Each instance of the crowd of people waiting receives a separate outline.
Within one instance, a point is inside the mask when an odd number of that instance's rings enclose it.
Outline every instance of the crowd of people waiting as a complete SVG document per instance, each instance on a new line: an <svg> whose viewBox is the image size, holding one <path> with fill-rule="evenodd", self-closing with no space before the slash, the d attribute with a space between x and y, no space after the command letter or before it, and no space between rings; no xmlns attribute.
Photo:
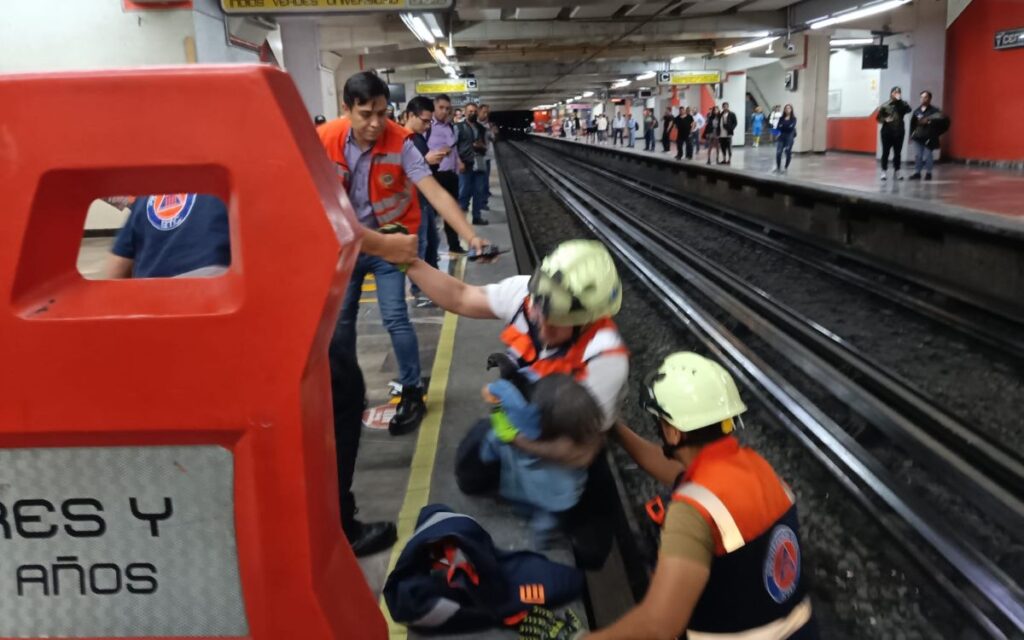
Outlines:
<svg viewBox="0 0 1024 640"><path fill-rule="evenodd" d="M706 151L705 164L731 165L733 141L740 118L725 101L721 106L714 105L705 113L691 106L667 106L659 122L653 109L643 107L639 118L634 117L632 108L618 108L610 117L604 113L583 117L577 112L556 119L550 130L552 134L593 143L634 148L637 136L643 134L644 151L655 152L659 128L663 153L670 153L673 142L676 146L675 159L693 160ZM877 109L876 118L880 126L881 170L880 179L886 181L891 157L894 180L904 180L900 173L904 140L907 136L906 115L911 114L909 140L914 152L915 169L909 180L933 180L934 153L940 146L940 138L949 128L949 117L932 104L932 92L921 91L919 106L915 109L903 100L900 87L893 87L889 100ZM787 175L791 163L799 123L792 104L773 106L767 114L761 106L755 106L746 121L751 148L757 149L766 135L775 146L774 174Z"/></svg>

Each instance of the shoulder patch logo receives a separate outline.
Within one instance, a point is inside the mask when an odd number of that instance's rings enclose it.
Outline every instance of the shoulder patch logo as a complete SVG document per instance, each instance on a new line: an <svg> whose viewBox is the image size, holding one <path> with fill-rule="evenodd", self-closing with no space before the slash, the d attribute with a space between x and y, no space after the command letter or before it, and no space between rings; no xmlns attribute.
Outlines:
<svg viewBox="0 0 1024 640"><path fill-rule="evenodd" d="M790 598L795 591L799 582L801 563L799 543L796 535L790 527L783 525L778 525L774 529L769 540L768 549L764 563L763 572L764 585L769 594L774 601L781 604Z"/></svg>
<svg viewBox="0 0 1024 640"><path fill-rule="evenodd" d="M166 194L149 196L146 208L147 218L153 227L161 231L170 231L184 223L194 207L196 199L196 194Z"/></svg>

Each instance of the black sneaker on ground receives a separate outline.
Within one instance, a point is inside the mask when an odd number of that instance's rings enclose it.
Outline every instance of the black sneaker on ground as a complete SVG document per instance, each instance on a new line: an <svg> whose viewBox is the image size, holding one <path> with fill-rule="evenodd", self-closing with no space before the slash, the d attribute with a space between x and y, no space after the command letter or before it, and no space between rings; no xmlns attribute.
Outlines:
<svg viewBox="0 0 1024 640"><path fill-rule="evenodd" d="M925 178L923 178L927 181L931 181L933 178L931 173L926 173Z"/></svg>
<svg viewBox="0 0 1024 640"><path fill-rule="evenodd" d="M908 180L920 180L921 178L921 174L917 172L915 172L915 173L910 176L909 176Z"/></svg>
<svg viewBox="0 0 1024 640"><path fill-rule="evenodd" d="M389 433L393 436L401 436L415 431L419 426L426 412L426 408L424 400L424 391L421 386L411 387L403 387L401 398L395 414L389 424Z"/></svg>
<svg viewBox="0 0 1024 640"><path fill-rule="evenodd" d="M472 223L473 225L484 226L489 225L489 221L482 219L478 220L473 220Z"/></svg>
<svg viewBox="0 0 1024 640"><path fill-rule="evenodd" d="M351 547L356 557L362 557L383 551L393 546L397 540L397 530L395 524L390 522L381 522L363 523L355 519L352 524L345 532Z"/></svg>

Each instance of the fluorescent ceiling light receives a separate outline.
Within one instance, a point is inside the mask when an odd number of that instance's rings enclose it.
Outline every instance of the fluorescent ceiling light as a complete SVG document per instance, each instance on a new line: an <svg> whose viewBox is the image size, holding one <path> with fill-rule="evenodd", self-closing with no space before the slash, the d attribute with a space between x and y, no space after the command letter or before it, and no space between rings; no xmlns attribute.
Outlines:
<svg viewBox="0 0 1024 640"><path fill-rule="evenodd" d="M872 38L842 38L840 39L834 39L830 41L830 46L834 47L855 46L872 44L875 40Z"/></svg>
<svg viewBox="0 0 1024 640"><path fill-rule="evenodd" d="M442 67L450 65L450 62L446 55L439 49L432 49L431 52L436 62Z"/></svg>
<svg viewBox="0 0 1024 640"><path fill-rule="evenodd" d="M677 64L682 62L686 60L686 56L677 56L672 58L670 61L673 64Z"/></svg>
<svg viewBox="0 0 1024 640"><path fill-rule="evenodd" d="M418 15L406 13L402 13L401 18L403 22L409 29L420 41L431 45L435 43L435 38L428 28L422 17Z"/></svg>
<svg viewBox="0 0 1024 640"><path fill-rule="evenodd" d="M596 92L590 91L585 91L582 93L582 97L587 98L592 97L595 93Z"/></svg>
<svg viewBox="0 0 1024 640"><path fill-rule="evenodd" d="M861 8L838 15L836 15L810 24L811 29L819 29L838 24L857 20L889 11L908 3L911 0L887 0L887 1Z"/></svg>
<svg viewBox="0 0 1024 640"><path fill-rule="evenodd" d="M573 100L580 100L584 97L581 95L576 95L578 96L574 96Z"/></svg>
<svg viewBox="0 0 1024 640"><path fill-rule="evenodd" d="M656 74L654 71L649 71L636 76L635 80L639 81L654 78Z"/></svg>
<svg viewBox="0 0 1024 640"><path fill-rule="evenodd" d="M773 37L768 37L727 47L718 53L724 55L729 55L762 47L770 44L779 39L778 35Z"/></svg>
<svg viewBox="0 0 1024 640"><path fill-rule="evenodd" d="M432 35L439 40L444 40L444 33L439 24L436 17L431 13L422 14L424 21Z"/></svg>

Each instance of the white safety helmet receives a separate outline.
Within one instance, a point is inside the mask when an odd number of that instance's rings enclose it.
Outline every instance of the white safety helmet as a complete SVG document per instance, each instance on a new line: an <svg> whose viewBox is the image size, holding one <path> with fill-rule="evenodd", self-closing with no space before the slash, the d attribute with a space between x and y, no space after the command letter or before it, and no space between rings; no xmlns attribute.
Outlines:
<svg viewBox="0 0 1024 640"><path fill-rule="evenodd" d="M529 285L531 304L535 305L544 316L546 322L556 326L583 326L601 318L615 315L621 309L622 287L614 262L603 244L592 240L570 240L562 243L542 261L531 278Z"/></svg>
<svg viewBox="0 0 1024 640"><path fill-rule="evenodd" d="M666 357L657 370L647 380L642 393L641 403L644 409L668 423L679 431L688 432L723 423L745 412L747 408L741 399L736 385L732 377L719 363L692 352L677 352ZM727 427L723 426L723 433L731 432L732 426L730 422Z"/></svg>

